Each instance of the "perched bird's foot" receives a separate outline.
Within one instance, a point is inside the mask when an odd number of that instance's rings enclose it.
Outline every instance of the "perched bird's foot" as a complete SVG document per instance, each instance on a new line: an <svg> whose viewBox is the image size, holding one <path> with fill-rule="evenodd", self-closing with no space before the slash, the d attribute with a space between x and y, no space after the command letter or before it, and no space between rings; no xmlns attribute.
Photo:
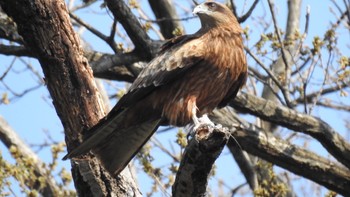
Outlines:
<svg viewBox="0 0 350 197"><path fill-rule="evenodd" d="M209 119L207 115L204 115L198 119L198 124L195 124L192 131L193 134L196 138L197 139L203 138L205 136L210 135L210 134L213 130L218 128L222 128L222 126L220 125L216 125Z"/></svg>
<svg viewBox="0 0 350 197"><path fill-rule="evenodd" d="M211 127L215 127L215 124L210 120L206 114L201 117L196 119L198 120L195 123L194 121L194 125L193 129L194 131L199 130L197 129L205 126Z"/></svg>

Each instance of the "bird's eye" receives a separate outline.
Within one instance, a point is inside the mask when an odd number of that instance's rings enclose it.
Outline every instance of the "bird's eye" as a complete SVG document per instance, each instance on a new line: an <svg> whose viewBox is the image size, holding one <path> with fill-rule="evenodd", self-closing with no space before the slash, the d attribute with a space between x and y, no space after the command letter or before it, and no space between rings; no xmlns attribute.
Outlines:
<svg viewBox="0 0 350 197"><path fill-rule="evenodd" d="M215 8L216 7L216 3L212 2L210 2L206 3L207 6L211 8Z"/></svg>

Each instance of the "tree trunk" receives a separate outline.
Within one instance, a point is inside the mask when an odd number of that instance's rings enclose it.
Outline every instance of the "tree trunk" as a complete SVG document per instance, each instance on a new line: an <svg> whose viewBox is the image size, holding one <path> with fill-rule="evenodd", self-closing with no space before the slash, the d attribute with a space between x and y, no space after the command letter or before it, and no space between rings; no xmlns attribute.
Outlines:
<svg viewBox="0 0 350 197"><path fill-rule="evenodd" d="M105 114L102 100L97 90L90 66L83 54L78 37L73 30L64 0L30 0L26 1L18 0L5 0L0 2L0 5L9 16L17 23L19 34L23 37L26 47L33 51L36 55L43 69L46 83L58 115L64 127L66 143L69 151L77 146L81 140L82 132L88 129L99 121ZM121 175L116 179L112 178L100 165L97 159L92 156L70 162L72 165L72 172L78 194L82 196L139 196L140 194L133 180L129 177Z"/></svg>

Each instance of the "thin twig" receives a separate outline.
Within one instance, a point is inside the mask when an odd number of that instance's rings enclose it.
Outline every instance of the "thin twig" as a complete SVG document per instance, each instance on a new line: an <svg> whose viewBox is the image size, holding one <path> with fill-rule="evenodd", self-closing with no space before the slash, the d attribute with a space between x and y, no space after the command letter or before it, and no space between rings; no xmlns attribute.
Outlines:
<svg viewBox="0 0 350 197"><path fill-rule="evenodd" d="M319 91L319 90L308 94L303 97L300 97L293 101L299 103L304 101L305 99L308 102L310 102L316 97L320 94L321 95L325 95L330 93L334 93L336 91L343 89L350 86L346 83L342 83L340 84L336 84L336 85L325 88L322 89L324 90Z"/></svg>
<svg viewBox="0 0 350 197"><path fill-rule="evenodd" d="M245 48L246 52L260 65L273 81L278 87L281 91L284 97L284 101L285 100L288 107L290 107L292 106L289 100L288 98L287 100L287 95L286 91L280 82L274 75L253 53L246 47ZM287 102L288 100L288 104Z"/></svg>
<svg viewBox="0 0 350 197"><path fill-rule="evenodd" d="M292 106L290 102L290 96L288 92L287 93L289 83L290 73L290 68L285 52L285 47L280 34L279 27L277 26L277 22L273 6L271 0L268 0L268 2L275 30L278 40L281 46L281 51L282 59L285 65L285 84L283 88L284 92L284 96L286 103L287 106L291 108L292 108Z"/></svg>
<svg viewBox="0 0 350 197"><path fill-rule="evenodd" d="M8 73L11 69L15 62L17 58L18 57L14 57L7 69L6 69L0 78L0 82L1 81L6 77Z"/></svg>
<svg viewBox="0 0 350 197"><path fill-rule="evenodd" d="M284 43L283 43L279 29L278 25L277 27L277 22L273 6L271 2L271 0L268 0L268 2L270 10L272 17L273 22L276 34L279 42L281 46L281 50L282 58L285 64L287 70L288 67L289 69L289 65L287 60L286 55L284 51L285 50Z"/></svg>
<svg viewBox="0 0 350 197"><path fill-rule="evenodd" d="M117 44L114 41L114 37L116 29L116 21L114 20L112 29L110 35L111 36L108 36L104 35L104 34L93 27L84 21L74 14L70 12L69 14L71 18L72 18L79 24L86 28L92 33L98 37L106 42L111 48L115 53L118 53L117 46L116 48Z"/></svg>
<svg viewBox="0 0 350 197"><path fill-rule="evenodd" d="M238 18L238 22L241 23L245 22L247 19L252 13L259 1L260 0L255 0L250 8L243 16L239 17Z"/></svg>

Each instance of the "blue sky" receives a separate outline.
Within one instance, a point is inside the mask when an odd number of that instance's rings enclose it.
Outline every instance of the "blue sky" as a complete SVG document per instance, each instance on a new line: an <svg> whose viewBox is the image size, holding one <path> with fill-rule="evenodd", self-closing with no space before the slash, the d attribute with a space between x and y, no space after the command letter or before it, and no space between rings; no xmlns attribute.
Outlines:
<svg viewBox="0 0 350 197"><path fill-rule="evenodd" d="M4 117L13 128L27 144L39 144L49 140L43 131L47 131L55 141L64 141L62 126L57 116L47 90L44 86L27 94L23 98L15 99L9 105L0 104L0 115ZM334 9L330 2L326 1L304 0L301 9L302 11L300 24L302 32L304 27L306 6L309 5L311 10L309 33L305 43L311 46L312 37L317 35L322 37L326 29L330 27L330 21L334 22L336 19L330 10L330 7ZM37 84L37 79L21 62L17 57L12 72L9 72L5 79L6 84L10 85L18 93ZM216 162L217 168L218 178L222 179L233 187L245 182L239 170L234 161L226 149ZM99 1L90 8L82 10L77 13L82 18L96 28L108 35L112 19L106 13L106 9L98 8L103 1ZM349 119L349 113L341 112L336 112L326 109L317 109L312 113L330 124L337 131L349 140L348 131L344 126L344 119ZM98 38L87 31L83 33L84 38L93 44L92 48L98 51L112 53L112 52L105 43L101 42ZM251 39L247 44L251 46L259 39L259 35L264 31L259 27L255 26L255 21L249 19L241 26L250 28L252 32ZM278 18L277 19L281 28L285 27L287 8L286 1L276 1ZM349 32L344 30L339 32L339 42L343 50L349 54ZM260 2L253 15L265 16L267 21L271 21L267 3L264 1L263 6ZM183 23L187 33L194 33L200 26L198 19L194 18ZM156 138L167 144L175 140L176 131L158 134ZM159 151L155 149L154 154L156 155L155 165L161 166L172 161ZM0 74L13 62L13 57L9 57L0 55ZM327 154L317 141L312 140L308 147L321 155L328 157L328 152ZM149 190L150 182L146 175L140 174L139 179L141 190L145 193ZM49 153L50 149L44 149L38 152L39 156L46 162L50 162L51 158ZM247 10L252 1L247 1L249 5L244 5L245 1L237 1L239 10L239 14ZM141 5L149 16L153 18L151 14L146 0L142 0ZM29 61L38 72L42 73L40 66L37 61L33 59ZM343 98L333 94L331 97L349 104L348 98ZM1 144L1 151L3 155L11 160L5 147ZM181 0L176 2L190 9L186 0ZM66 161L60 161L60 165L70 169L70 164ZM213 178L209 186L216 188L217 181ZM0 83L0 95L6 92L4 86ZM297 140L296 144L303 145L304 140ZM179 12L181 17L188 17L183 13ZM22 59L28 62L28 57ZM287 135L290 131L283 131ZM157 196L163 196L160 192ZM124 83L120 83L117 85L124 85ZM156 37L152 33L151 37ZM303 184L304 180L299 183ZM227 172L229 168L230 173Z"/></svg>

